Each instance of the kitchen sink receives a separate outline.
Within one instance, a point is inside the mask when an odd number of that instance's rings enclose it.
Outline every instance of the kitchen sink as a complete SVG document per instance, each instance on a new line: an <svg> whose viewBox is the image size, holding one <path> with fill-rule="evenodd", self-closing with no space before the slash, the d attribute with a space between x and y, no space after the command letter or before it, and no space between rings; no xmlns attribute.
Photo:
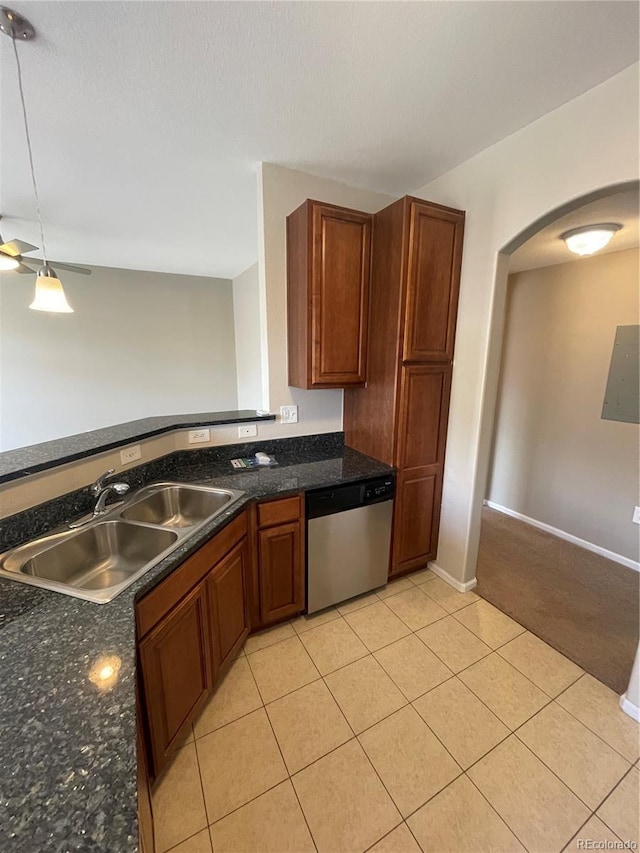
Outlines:
<svg viewBox="0 0 640 853"><path fill-rule="evenodd" d="M208 488L175 484L177 485L163 485L140 490L134 499L120 514L123 519L166 527L180 529L193 527L225 507L233 498L233 492L220 489L213 490Z"/></svg>
<svg viewBox="0 0 640 853"><path fill-rule="evenodd" d="M159 483L142 488L128 499L97 518L88 520L84 526L73 528L65 527L13 549L0 557L0 576L49 589L98 603L107 603L172 551L181 541L242 497L244 492L205 486L174 483Z"/></svg>
<svg viewBox="0 0 640 853"><path fill-rule="evenodd" d="M121 584L161 553L176 543L177 533L129 524L122 521L105 521L86 528L69 538L62 540L52 547L26 560L20 568L21 573L82 589L93 590L102 590Z"/></svg>

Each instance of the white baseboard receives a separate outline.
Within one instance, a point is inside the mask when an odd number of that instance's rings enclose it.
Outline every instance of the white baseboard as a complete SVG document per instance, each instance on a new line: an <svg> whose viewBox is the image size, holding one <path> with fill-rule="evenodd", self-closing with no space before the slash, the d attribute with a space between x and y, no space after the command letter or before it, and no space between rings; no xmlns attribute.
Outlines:
<svg viewBox="0 0 640 853"><path fill-rule="evenodd" d="M445 570L434 562L430 562L428 565L429 569L436 575L446 582L459 592L467 592L473 589L477 584L477 580L475 577L469 581L465 582L462 582L456 579Z"/></svg>
<svg viewBox="0 0 640 853"><path fill-rule="evenodd" d="M640 708L632 702L627 698L626 694L623 694L620 698L620 706L623 712L627 714L635 720L640 722Z"/></svg>
<svg viewBox="0 0 640 853"><path fill-rule="evenodd" d="M547 532L576 545L620 564L637 572L640 572L640 562L632 561L631 559L589 542L564 531L547 524L528 517L518 512L488 500L484 500L484 504L490 508L517 519L537 528Z"/></svg>

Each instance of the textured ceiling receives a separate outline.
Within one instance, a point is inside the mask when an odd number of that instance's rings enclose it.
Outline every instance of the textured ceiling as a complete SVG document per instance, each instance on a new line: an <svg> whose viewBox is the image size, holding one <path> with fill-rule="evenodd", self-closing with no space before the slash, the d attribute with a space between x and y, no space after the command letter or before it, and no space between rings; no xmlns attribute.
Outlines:
<svg viewBox="0 0 640 853"><path fill-rule="evenodd" d="M634 2L377 2L30 2L10 0L38 29L38 40L20 46L50 257L79 263L227 276L237 274L257 258L256 164L260 161L275 162L366 188L399 195L412 190L638 60L638 5ZM16 236L38 244L9 40L2 36L0 46L2 78L0 208L5 239Z"/></svg>
<svg viewBox="0 0 640 853"><path fill-rule="evenodd" d="M596 254L603 254L638 247L640 240L639 190L635 187L624 192L620 192L585 205L568 214L561 217L539 231L511 255L509 269L510 273L579 260L579 257L568 250L560 235L569 230L583 226L609 222L621 224L623 228L613 236L608 245Z"/></svg>

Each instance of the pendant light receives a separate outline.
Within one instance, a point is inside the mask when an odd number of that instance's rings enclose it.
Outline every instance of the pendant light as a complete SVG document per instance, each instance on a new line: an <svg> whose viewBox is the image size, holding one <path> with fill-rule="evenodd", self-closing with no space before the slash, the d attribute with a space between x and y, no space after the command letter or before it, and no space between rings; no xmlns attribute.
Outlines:
<svg viewBox="0 0 640 853"><path fill-rule="evenodd" d="M35 170L23 87L20 61L16 41L29 41L35 37L35 30L29 21L9 8L0 6L0 31L11 38L16 64L20 100L22 109L32 183L42 246L43 265L37 272L34 299L29 308L35 310L56 313L73 313L73 309L68 303L61 283L52 267L48 264Z"/></svg>
<svg viewBox="0 0 640 853"><path fill-rule="evenodd" d="M568 249L575 254L582 256L589 256L602 249L606 246L617 231L621 230L622 226L617 223L602 223L598 224L580 227L564 232L560 237L565 243Z"/></svg>

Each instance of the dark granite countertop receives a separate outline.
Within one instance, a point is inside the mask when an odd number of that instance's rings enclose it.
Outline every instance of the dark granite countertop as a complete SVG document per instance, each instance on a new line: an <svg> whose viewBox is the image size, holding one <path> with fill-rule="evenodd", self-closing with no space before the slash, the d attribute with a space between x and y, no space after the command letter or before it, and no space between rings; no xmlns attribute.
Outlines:
<svg viewBox="0 0 640 853"><path fill-rule="evenodd" d="M180 429L264 421L275 421L275 414L259 415L256 410L238 410L234 411L158 416L150 417L86 432L16 449L0 452L0 483L10 481L100 452L106 451L144 439Z"/></svg>
<svg viewBox="0 0 640 853"><path fill-rule="evenodd" d="M128 472L136 486L159 479L209 483L247 492L238 503L181 543L180 547L107 605L101 605L0 578L0 755L3 761L0 782L0 849L5 853L33 853L77 851L102 851L106 853L135 853L138 849L136 767L136 658L134 602L247 506L249 501L386 475L393 469L343 446L341 433L323 437L263 443L260 447L279 456L279 467L233 472L221 449L180 452ZM111 690L101 692L88 677L93 667L115 657L120 663L118 678ZM62 504L77 511L79 503Z"/></svg>

